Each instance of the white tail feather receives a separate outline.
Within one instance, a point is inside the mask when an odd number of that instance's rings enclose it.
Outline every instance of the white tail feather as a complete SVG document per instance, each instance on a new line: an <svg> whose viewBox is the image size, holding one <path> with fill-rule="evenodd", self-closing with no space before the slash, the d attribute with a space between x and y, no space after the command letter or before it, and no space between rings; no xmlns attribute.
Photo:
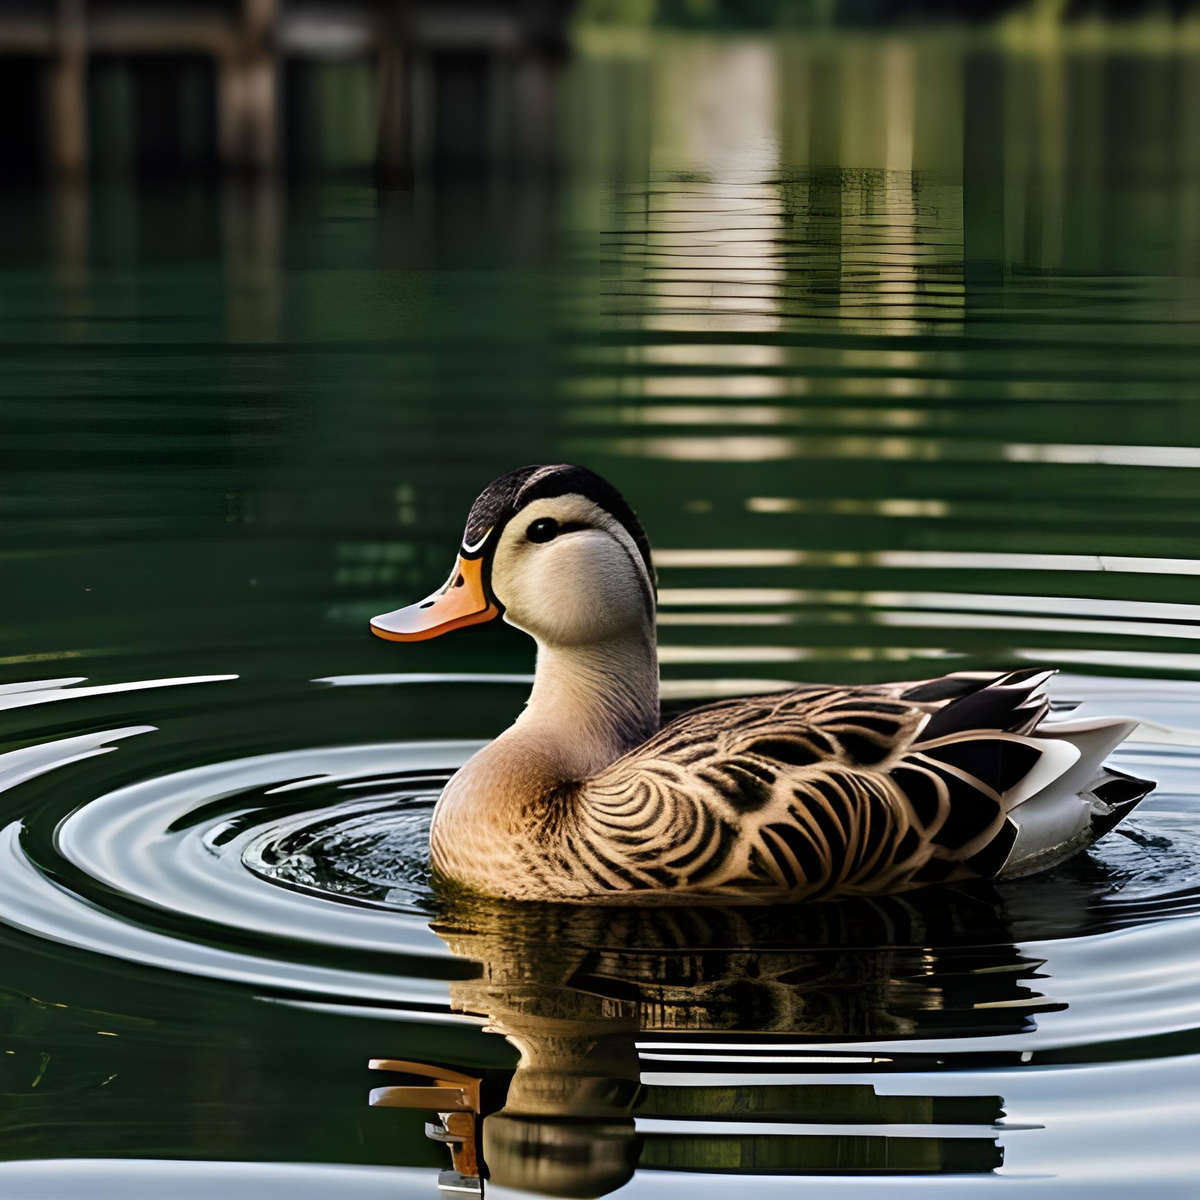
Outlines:
<svg viewBox="0 0 1200 1200"><path fill-rule="evenodd" d="M1054 748L1005 798L1011 820L1018 826L1018 834L1000 875L1012 877L1050 864L1046 861L1065 857L1090 839L1093 808L1090 787L1105 777L1104 760L1137 726L1138 721L1119 717L1043 722L1036 730L1036 740L1049 742ZM1040 770L1047 757L1060 767L1048 779ZM1069 757L1061 753L1069 747L1074 752Z"/></svg>

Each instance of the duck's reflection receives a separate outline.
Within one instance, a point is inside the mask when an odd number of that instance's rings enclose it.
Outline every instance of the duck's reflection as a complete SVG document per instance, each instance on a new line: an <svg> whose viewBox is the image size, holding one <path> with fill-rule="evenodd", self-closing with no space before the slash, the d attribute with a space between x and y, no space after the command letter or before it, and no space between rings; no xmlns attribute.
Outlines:
<svg viewBox="0 0 1200 1200"><path fill-rule="evenodd" d="M521 1054L503 1106L481 1120L482 1158L491 1181L557 1196L601 1196L627 1182L634 1170L989 1172L1000 1166L1001 1097L908 1094L879 1082L882 1073L919 1062L925 1040L1026 1032L1039 1012L1059 1007L1032 987L1039 964L1014 949L994 897L944 891L936 895L785 909L582 909L574 907L455 903L434 926L455 953L479 963L478 977L450 985L455 1008L488 1017L488 1029L507 1038ZM895 1043L914 1045L912 1062Z"/></svg>

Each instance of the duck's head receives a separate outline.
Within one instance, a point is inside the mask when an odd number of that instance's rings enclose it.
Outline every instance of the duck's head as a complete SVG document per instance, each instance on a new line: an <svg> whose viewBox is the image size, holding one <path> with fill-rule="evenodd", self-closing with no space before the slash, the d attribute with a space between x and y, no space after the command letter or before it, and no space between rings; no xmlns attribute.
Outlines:
<svg viewBox="0 0 1200 1200"><path fill-rule="evenodd" d="M473 504L455 566L445 584L423 600L371 619L371 632L390 641L417 641L500 617L549 646L592 645L654 627L655 585L649 545L636 514L616 489L589 469L569 464L522 467L491 482Z"/></svg>

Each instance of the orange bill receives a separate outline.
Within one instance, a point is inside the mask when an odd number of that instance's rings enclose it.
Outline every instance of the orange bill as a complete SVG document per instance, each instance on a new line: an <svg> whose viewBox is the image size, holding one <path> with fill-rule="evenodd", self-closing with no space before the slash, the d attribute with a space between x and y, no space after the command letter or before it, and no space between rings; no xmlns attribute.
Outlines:
<svg viewBox="0 0 1200 1200"><path fill-rule="evenodd" d="M498 606L488 598L482 580L483 558L464 559L460 556L447 582L439 589L421 601L400 609L371 618L371 632L384 639L396 641L416 641L429 639L462 627L487 622L501 615Z"/></svg>

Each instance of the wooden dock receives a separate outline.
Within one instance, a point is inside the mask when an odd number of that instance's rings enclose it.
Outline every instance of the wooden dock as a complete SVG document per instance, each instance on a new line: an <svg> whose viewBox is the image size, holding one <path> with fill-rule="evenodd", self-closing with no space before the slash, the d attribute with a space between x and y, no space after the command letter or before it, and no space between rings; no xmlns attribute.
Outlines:
<svg viewBox="0 0 1200 1200"><path fill-rule="evenodd" d="M88 169L92 64L117 57L143 66L150 60L199 60L211 74L214 164L230 171L269 172L283 165L289 143L285 89L289 66L351 59L372 63L376 97L375 160L380 173L403 178L422 165L447 160L466 164L494 158L536 164L548 156L555 78L564 53L572 0L425 0L352 0L322 4L304 0L196 0L186 5L163 0L0 0L0 67L18 60L34 67L26 73L39 94L29 100L40 133L39 163L55 175L79 174Z"/></svg>

